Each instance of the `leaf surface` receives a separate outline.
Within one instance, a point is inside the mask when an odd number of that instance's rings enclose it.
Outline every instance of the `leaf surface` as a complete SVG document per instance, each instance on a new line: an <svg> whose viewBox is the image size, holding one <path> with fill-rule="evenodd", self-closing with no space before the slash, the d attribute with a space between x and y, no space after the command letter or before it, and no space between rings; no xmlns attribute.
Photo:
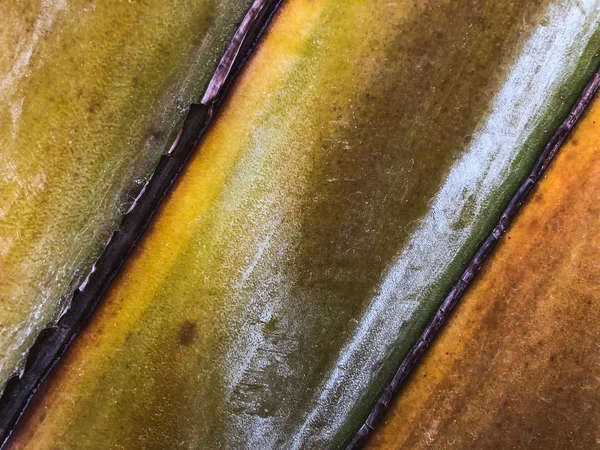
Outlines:
<svg viewBox="0 0 600 450"><path fill-rule="evenodd" d="M591 448L597 446L597 425L600 420L600 381L597 376L600 357L598 342L600 331L600 285L599 264L600 236L598 196L600 192L600 99L596 98L554 162L472 288L461 301L455 313L394 403L385 420L375 431L366 448L396 449L447 448L451 444L457 448Z"/></svg>
<svg viewBox="0 0 600 450"><path fill-rule="evenodd" d="M69 303L74 290L83 282L107 241L156 165L161 155L167 151L180 127L191 102L199 100L229 40L250 4L250 0L149 2L143 1L8 0L0 3L0 47L3 51L0 65L0 392L9 377L21 367L27 352L40 331L55 321Z"/></svg>
<svg viewBox="0 0 600 450"><path fill-rule="evenodd" d="M343 446L361 424L378 395L484 237L560 121L564 117L597 63L599 11L593 2L556 1L442 2L379 1L287 1L235 86L223 110L84 332L80 335L38 396L12 443L12 448L141 446L163 448L175 445L197 448L333 448Z"/></svg>

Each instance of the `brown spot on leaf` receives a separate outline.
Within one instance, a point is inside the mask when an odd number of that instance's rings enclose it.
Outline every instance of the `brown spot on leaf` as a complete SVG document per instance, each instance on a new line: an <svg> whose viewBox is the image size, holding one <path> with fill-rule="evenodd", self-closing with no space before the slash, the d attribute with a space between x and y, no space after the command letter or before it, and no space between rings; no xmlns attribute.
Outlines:
<svg viewBox="0 0 600 450"><path fill-rule="evenodd" d="M152 129L150 132L150 138L154 140L159 140L163 138L165 134L164 130L158 129Z"/></svg>
<svg viewBox="0 0 600 450"><path fill-rule="evenodd" d="M178 343L182 346L187 347L191 345L194 341L197 335L197 322L188 320L181 325L178 335Z"/></svg>

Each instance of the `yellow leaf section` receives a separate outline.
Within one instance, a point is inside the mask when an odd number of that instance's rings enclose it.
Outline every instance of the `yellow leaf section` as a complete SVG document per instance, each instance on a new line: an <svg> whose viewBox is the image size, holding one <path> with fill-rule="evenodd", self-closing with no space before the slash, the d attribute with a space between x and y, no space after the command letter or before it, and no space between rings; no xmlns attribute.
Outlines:
<svg viewBox="0 0 600 450"><path fill-rule="evenodd" d="M600 99L596 99L568 141L472 287L392 405L384 421L375 430L366 449L429 449L596 448L600 438L600 381L598 369L600 365L600 190Z"/></svg>

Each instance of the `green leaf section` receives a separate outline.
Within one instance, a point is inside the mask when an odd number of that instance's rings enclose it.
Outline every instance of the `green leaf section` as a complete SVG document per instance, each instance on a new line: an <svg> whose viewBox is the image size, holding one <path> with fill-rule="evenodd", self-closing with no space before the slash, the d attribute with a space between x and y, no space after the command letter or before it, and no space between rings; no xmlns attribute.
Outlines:
<svg viewBox="0 0 600 450"><path fill-rule="evenodd" d="M320 1L290 0L284 5L256 54L252 57L199 150L164 203L151 226L85 331L80 335L46 385L14 437L14 448L77 447L218 448L341 448L361 424L377 396L486 233L567 111L598 62L598 11L593 1L548 0L544 1Z"/></svg>
<svg viewBox="0 0 600 450"><path fill-rule="evenodd" d="M109 237L151 173L160 156L168 150L191 103L198 102L228 42L252 1L157 1L7 0L0 3L0 46L3 50L0 67L0 391L9 376L17 370L40 330L52 323L68 304L74 289L82 283Z"/></svg>

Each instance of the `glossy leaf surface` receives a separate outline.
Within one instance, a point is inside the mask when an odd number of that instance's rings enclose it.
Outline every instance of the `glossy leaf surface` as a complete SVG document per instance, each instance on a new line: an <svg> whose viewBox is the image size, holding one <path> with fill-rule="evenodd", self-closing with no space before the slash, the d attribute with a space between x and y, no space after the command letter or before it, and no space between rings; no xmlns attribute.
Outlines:
<svg viewBox="0 0 600 450"><path fill-rule="evenodd" d="M598 11L593 2L552 1L468 2L383 2L290 0L284 6L206 138L92 320L47 383L12 444L13 448L142 446L163 448L175 445L197 448L326 448L343 446L363 420L374 399L491 226L536 156L571 105L596 64Z"/></svg>
<svg viewBox="0 0 600 450"><path fill-rule="evenodd" d="M385 420L375 432L366 448L397 449L441 448L595 448L597 444L600 415L599 343L600 335L600 212L600 100L596 99L536 190L473 287L462 300L454 315L395 402Z"/></svg>
<svg viewBox="0 0 600 450"><path fill-rule="evenodd" d="M94 2L75 0L64 1L8 0L0 4L0 130L0 390L18 366L40 330L54 321L69 302L74 289L83 282L106 242L157 163L160 155L168 150L191 103L199 100L228 42L251 1L112 1Z"/></svg>

